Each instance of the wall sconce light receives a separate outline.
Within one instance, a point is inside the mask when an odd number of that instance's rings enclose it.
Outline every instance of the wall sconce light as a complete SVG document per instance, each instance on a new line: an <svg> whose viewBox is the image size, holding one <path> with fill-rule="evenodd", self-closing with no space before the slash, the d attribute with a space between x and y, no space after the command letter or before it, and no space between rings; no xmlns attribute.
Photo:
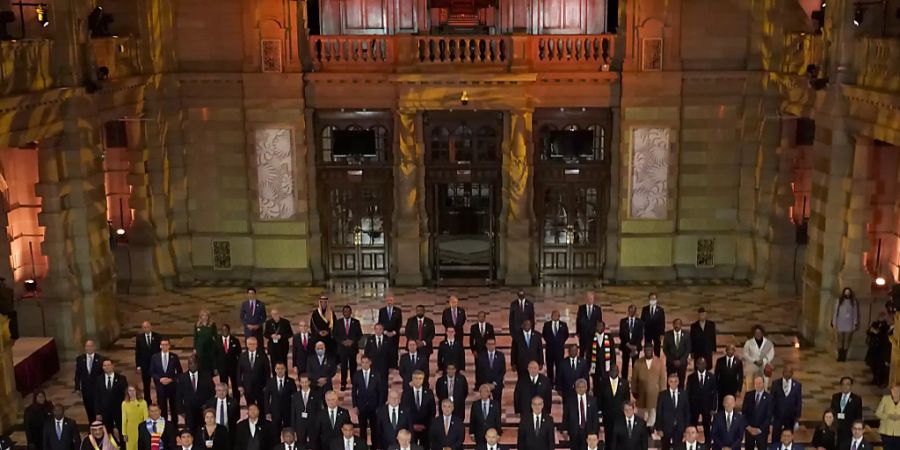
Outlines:
<svg viewBox="0 0 900 450"><path fill-rule="evenodd" d="M460 98L460 103L464 106L468 105L470 99L468 93L464 90L461 95Z"/></svg>
<svg viewBox="0 0 900 450"><path fill-rule="evenodd" d="M116 235L120 236L124 236L126 232L126 230L122 228L118 228L117 230L116 228Z"/></svg>
<svg viewBox="0 0 900 450"><path fill-rule="evenodd" d="M800 347L800 343L799 338L795 336L792 340L793 346L795 349L799 349Z"/></svg>
<svg viewBox="0 0 900 450"><path fill-rule="evenodd" d="M37 21L41 24L42 27L47 27L50 23L48 15L49 11L47 5L43 4L38 4L35 8L36 17Z"/></svg>
<svg viewBox="0 0 900 450"><path fill-rule="evenodd" d="M37 291L37 283L35 279L26 279L24 282L24 287L26 292L28 292L33 293Z"/></svg>
<svg viewBox="0 0 900 450"><path fill-rule="evenodd" d="M861 7L857 6L854 12L853 23L856 27L860 26L864 19L865 10Z"/></svg>
<svg viewBox="0 0 900 450"><path fill-rule="evenodd" d="M874 283L876 286L881 287L885 286L886 284L886 280L884 277L880 276L879 276L875 278Z"/></svg>

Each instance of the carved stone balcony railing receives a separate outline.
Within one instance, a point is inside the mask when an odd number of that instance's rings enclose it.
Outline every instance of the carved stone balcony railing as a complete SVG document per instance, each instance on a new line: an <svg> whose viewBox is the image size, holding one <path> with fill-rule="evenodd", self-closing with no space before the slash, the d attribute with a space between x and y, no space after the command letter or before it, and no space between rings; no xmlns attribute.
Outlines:
<svg viewBox="0 0 900 450"><path fill-rule="evenodd" d="M820 71L824 71L824 42L822 36L813 34L796 32L797 33L789 33L784 36L784 56L782 62L781 72L796 75L806 75L808 66L815 65Z"/></svg>
<svg viewBox="0 0 900 450"><path fill-rule="evenodd" d="M34 40L0 41L0 96L4 96L23 93L41 91L52 87L53 83L50 65L50 55L52 40Z"/></svg>
<svg viewBox="0 0 900 450"><path fill-rule="evenodd" d="M94 37L90 42L95 60L96 66L99 70L104 67L109 71L108 78L110 79L123 78L141 73L139 49L139 42L137 37Z"/></svg>
<svg viewBox="0 0 900 450"><path fill-rule="evenodd" d="M600 71L609 70L609 64L613 57L614 35L596 35L467 36L452 35L444 36L414 36L408 35L386 36L313 36L310 41L310 52L314 70L322 72L433 72L443 70L518 71Z"/></svg>
<svg viewBox="0 0 900 450"><path fill-rule="evenodd" d="M856 85L875 90L894 92L900 91L900 38L882 37L863 37L858 40L854 60L854 71L856 75Z"/></svg>

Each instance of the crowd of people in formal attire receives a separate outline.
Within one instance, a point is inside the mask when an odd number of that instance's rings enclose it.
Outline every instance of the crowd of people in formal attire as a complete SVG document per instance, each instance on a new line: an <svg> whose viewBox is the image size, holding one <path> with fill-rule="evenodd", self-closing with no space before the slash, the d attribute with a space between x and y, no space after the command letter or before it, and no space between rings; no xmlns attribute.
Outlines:
<svg viewBox="0 0 900 450"><path fill-rule="evenodd" d="M234 337L228 324L216 325L204 309L194 327L193 349L183 358L173 350L170 339L155 332L148 320L135 338L134 361L141 380L130 385L111 360L97 353L91 340L76 360L75 385L91 423L90 433L82 439L61 405L50 405L39 391L26 418L29 444L40 450L109 449L156 450L461 450L468 436L479 450L508 450L498 441L504 430L503 403L507 371L516 374L511 403L518 420L515 450L551 450L563 444L573 450L645 450L657 439L662 449L695 450L798 450L792 439L802 413L803 388L787 365L774 377L775 347L761 325L754 326L739 355L731 343L718 355L716 325L700 307L695 321L686 327L680 318L667 322L666 311L652 292L643 306L630 305L613 333L607 326L608 315L590 292L578 307L573 328L554 309L538 331L535 303L521 290L509 304L507 328L512 342L508 356L497 347L498 330L481 310L473 322L453 295L436 323L419 304L410 317L388 294L369 335L347 305L337 312L323 295L308 320L290 321L256 297L256 290L250 287L238 313L245 338ZM844 377L812 439L817 450L872 450L862 435L862 399L853 392L853 379ZM886 449L900 450L900 388L894 388L878 407ZM550 415L554 392L562 399L562 414ZM841 330L846 330L843 303L834 312ZM350 405L342 405L335 390L350 391ZM241 402L247 406L247 416L241 419ZM431 368L436 367L437 377L431 386ZM474 373L474 384L464 375Z"/></svg>

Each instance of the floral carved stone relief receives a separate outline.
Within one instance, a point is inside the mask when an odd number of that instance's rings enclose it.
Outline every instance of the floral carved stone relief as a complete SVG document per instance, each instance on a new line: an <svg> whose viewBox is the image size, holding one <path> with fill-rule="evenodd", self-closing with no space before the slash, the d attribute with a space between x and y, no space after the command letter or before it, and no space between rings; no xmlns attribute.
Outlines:
<svg viewBox="0 0 900 450"><path fill-rule="evenodd" d="M255 130L255 142L257 165L259 218L263 220L280 220L293 218L295 210L293 170L293 143L291 130L283 128L266 128Z"/></svg>
<svg viewBox="0 0 900 450"><path fill-rule="evenodd" d="M632 174L630 198L630 217L636 219L667 219L668 184L669 158L669 129L663 128L635 128L632 132Z"/></svg>

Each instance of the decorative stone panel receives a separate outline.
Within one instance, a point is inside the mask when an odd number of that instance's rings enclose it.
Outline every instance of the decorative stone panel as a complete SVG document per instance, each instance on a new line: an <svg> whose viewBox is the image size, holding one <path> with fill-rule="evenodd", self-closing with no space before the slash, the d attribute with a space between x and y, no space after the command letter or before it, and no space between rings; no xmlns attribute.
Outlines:
<svg viewBox="0 0 900 450"><path fill-rule="evenodd" d="M662 71L663 51L663 42L662 38L643 38L641 41L641 71Z"/></svg>
<svg viewBox="0 0 900 450"><path fill-rule="evenodd" d="M697 240L696 267L701 268L711 268L715 266L715 261L714 257L715 251L715 239L711 238L701 238Z"/></svg>
<svg viewBox="0 0 900 450"><path fill-rule="evenodd" d="M295 212L295 205L293 163L293 146L292 131L287 128L262 128L255 131L255 145L257 165L259 216L260 220L282 220L292 218Z"/></svg>
<svg viewBox="0 0 900 450"><path fill-rule="evenodd" d="M231 248L230 241L224 240L212 240L213 264L213 268L216 270L231 270L232 268Z"/></svg>
<svg viewBox="0 0 900 450"><path fill-rule="evenodd" d="M668 188L670 143L669 138L670 130L666 128L633 128L632 133L632 156L631 167L632 173L630 191L630 218L660 220L667 219Z"/></svg>
<svg viewBox="0 0 900 450"><path fill-rule="evenodd" d="M261 71L264 73L279 73L283 71L283 56L282 41L278 39L263 39L261 42L261 56L262 66Z"/></svg>

